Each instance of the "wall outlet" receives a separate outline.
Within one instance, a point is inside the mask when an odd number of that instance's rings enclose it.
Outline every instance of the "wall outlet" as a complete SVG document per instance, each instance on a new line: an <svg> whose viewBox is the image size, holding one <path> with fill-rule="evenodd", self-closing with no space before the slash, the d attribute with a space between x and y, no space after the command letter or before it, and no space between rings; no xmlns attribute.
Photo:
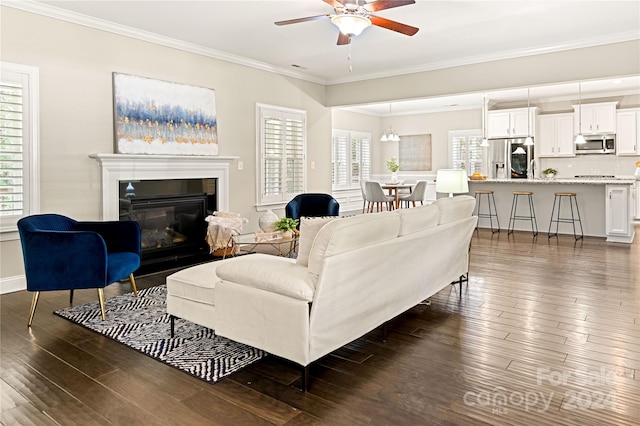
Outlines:
<svg viewBox="0 0 640 426"><path fill-rule="evenodd" d="M238 161L237 166L238 170L244 170L244 165L243 161Z"/></svg>
<svg viewBox="0 0 640 426"><path fill-rule="evenodd" d="M310 167L312 170L315 169L315 162L313 161L310 162Z"/></svg>

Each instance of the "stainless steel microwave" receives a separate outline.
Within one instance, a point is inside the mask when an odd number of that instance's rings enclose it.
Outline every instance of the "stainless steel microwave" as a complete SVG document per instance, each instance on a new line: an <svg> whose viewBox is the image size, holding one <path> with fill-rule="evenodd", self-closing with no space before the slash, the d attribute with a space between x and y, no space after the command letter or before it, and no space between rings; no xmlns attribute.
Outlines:
<svg viewBox="0 0 640 426"><path fill-rule="evenodd" d="M584 135L585 143L575 144L575 154L615 154L616 150L615 135Z"/></svg>

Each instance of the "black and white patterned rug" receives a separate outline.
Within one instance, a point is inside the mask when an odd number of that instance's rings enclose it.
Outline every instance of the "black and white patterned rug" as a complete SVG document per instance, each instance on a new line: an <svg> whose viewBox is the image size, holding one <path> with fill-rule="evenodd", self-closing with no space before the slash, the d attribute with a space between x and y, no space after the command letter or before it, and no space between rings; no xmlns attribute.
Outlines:
<svg viewBox="0 0 640 426"><path fill-rule="evenodd" d="M98 301L55 311L57 315L118 341L151 357L183 371L207 382L213 383L263 358L267 354L258 349L215 335L212 330L181 319L175 320L175 338L170 338L170 321L166 309L166 285L161 285L140 290L137 298L131 293L111 298L105 301L106 321L102 320Z"/></svg>

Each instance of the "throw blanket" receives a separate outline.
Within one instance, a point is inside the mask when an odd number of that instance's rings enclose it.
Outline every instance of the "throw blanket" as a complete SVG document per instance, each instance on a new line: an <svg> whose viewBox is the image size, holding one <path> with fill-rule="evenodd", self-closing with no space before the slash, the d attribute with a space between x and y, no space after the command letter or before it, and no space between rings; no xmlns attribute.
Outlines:
<svg viewBox="0 0 640 426"><path fill-rule="evenodd" d="M239 235L242 229L243 224L248 222L248 220L235 213L223 212L214 212L214 214L206 217L205 219L208 223L208 227L206 240L210 247L210 253L217 249L224 248L232 246L232 242L231 237L234 235Z"/></svg>

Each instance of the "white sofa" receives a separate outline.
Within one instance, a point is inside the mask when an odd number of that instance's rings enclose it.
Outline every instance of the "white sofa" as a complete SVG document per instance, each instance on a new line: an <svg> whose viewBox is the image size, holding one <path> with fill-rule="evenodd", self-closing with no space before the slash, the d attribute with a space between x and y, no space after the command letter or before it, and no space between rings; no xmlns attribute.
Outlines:
<svg viewBox="0 0 640 426"><path fill-rule="evenodd" d="M167 311L174 317L183 318L214 329L217 334L295 362L304 367L303 388L307 386L308 367L312 362L354 340L426 299L467 274L469 246L478 219L472 215L476 200L468 195L442 199L431 204L414 208L340 218L302 219L298 260L262 254L254 254L196 266L177 272L167 278Z"/></svg>

